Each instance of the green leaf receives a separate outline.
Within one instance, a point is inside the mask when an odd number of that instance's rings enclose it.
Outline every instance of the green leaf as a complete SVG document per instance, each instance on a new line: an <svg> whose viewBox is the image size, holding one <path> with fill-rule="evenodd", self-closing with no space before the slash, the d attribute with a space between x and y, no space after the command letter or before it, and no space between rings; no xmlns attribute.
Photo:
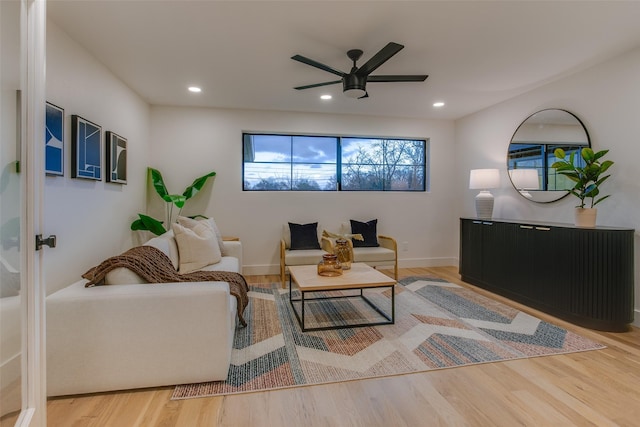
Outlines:
<svg viewBox="0 0 640 427"><path fill-rule="evenodd" d="M565 151L563 149L559 148L558 148L554 150L554 154L556 158L563 159L565 159L566 155ZM551 166L554 167L556 166Z"/></svg>
<svg viewBox="0 0 640 427"><path fill-rule="evenodd" d="M581 155L587 164L594 161L594 151L590 148L586 147L581 150Z"/></svg>
<svg viewBox="0 0 640 427"><path fill-rule="evenodd" d="M607 160L608 161L604 161L601 165L600 173L603 173L613 165L614 163L613 161Z"/></svg>
<svg viewBox="0 0 640 427"><path fill-rule="evenodd" d="M166 230L162 224L162 222L143 214L138 214L139 219L135 220L131 225L131 230L140 230L149 231L156 235L165 234Z"/></svg>
<svg viewBox="0 0 640 427"><path fill-rule="evenodd" d="M605 195L607 196L604 196L599 199L592 204L592 207L596 205L602 201L608 198L609 197L611 196L609 195Z"/></svg>
<svg viewBox="0 0 640 427"><path fill-rule="evenodd" d="M602 150L596 153L595 153L594 157L594 161L597 160L605 155L610 151L608 150Z"/></svg>
<svg viewBox="0 0 640 427"><path fill-rule="evenodd" d="M208 179L209 178L215 176L216 172L213 171L201 177L195 179L191 185L184 190L183 195L187 200L194 196L202 189Z"/></svg>
<svg viewBox="0 0 640 427"><path fill-rule="evenodd" d="M150 177L152 181L153 186L160 197L167 201L167 197L169 194L164 182L162 175L159 170L149 167L148 168L148 172Z"/></svg>
<svg viewBox="0 0 640 427"><path fill-rule="evenodd" d="M611 176L609 175L607 175L599 179L596 183L597 186L601 186L599 185Z"/></svg>
<svg viewBox="0 0 640 427"><path fill-rule="evenodd" d="M168 202L172 203L176 206L181 209L184 206L187 199L185 196L177 194L173 194L171 195L167 195L165 199Z"/></svg>

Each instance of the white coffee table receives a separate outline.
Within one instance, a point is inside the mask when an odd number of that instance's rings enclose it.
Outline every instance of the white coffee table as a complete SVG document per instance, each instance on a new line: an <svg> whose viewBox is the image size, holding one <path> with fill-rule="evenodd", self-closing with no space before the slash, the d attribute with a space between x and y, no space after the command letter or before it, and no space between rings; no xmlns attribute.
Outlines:
<svg viewBox="0 0 640 427"><path fill-rule="evenodd" d="M339 276L328 277L317 275L317 265L290 266L289 297L291 306L303 332L310 331L324 330L393 324L395 320L395 293L394 288L396 281L364 263L352 263L351 268ZM382 321L342 324L309 328L305 327L305 302L317 300L328 300L359 297L387 320ZM390 314L384 311L364 295L364 289L384 288L385 287L391 288L391 303ZM335 296L327 296L312 298L307 298L307 294L316 292L341 291L358 290L359 294L347 294ZM300 291L300 298L293 299L292 293L293 283L295 283ZM295 303L300 302L300 311L299 313Z"/></svg>

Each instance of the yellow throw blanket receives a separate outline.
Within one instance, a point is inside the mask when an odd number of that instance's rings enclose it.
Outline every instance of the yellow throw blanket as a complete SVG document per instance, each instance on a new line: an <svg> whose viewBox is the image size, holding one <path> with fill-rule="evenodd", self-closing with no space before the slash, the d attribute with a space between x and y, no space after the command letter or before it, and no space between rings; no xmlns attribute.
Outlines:
<svg viewBox="0 0 640 427"><path fill-rule="evenodd" d="M240 273L224 271L199 271L183 274L178 273L168 256L158 249L151 246L137 246L117 256L111 257L84 273L82 277L90 281L84 287L90 287L98 285L103 285L106 274L111 270L122 267L127 268L137 274L149 283L220 281L229 282L230 292L237 300L238 318L243 327L247 325L243 317L243 313L248 303L248 286L244 277Z"/></svg>

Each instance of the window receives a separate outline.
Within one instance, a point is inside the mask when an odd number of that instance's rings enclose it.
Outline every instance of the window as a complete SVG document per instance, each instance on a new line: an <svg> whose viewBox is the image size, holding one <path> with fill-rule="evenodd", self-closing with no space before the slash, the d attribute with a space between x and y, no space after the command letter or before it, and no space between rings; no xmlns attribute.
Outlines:
<svg viewBox="0 0 640 427"><path fill-rule="evenodd" d="M426 171L427 149L425 140L393 139L321 136L257 134L243 133L243 189L247 191L427 191Z"/></svg>
<svg viewBox="0 0 640 427"><path fill-rule="evenodd" d="M511 143L509 147L508 160L508 170L521 169L536 169L538 173L540 186L538 189L548 191L565 191L574 187L574 183L565 176L557 173L557 171L550 166L557 160L554 154L555 149L561 148L567 153L567 161L571 152L575 152L576 162L578 166L584 166L584 161L579 154L582 146L574 145L540 144Z"/></svg>

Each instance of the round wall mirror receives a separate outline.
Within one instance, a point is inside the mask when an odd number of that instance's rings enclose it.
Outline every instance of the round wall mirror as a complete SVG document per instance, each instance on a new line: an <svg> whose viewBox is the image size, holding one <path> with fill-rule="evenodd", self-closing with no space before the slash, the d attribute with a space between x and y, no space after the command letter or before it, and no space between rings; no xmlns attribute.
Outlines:
<svg viewBox="0 0 640 427"><path fill-rule="evenodd" d="M566 196L574 184L564 176L557 173L551 166L556 160L554 153L555 149L562 148L568 156L574 151L580 160L579 151L584 147L590 147L590 138L584 125L575 115L567 111L559 109L546 109L537 112L526 118L516 130L509 144L507 158L507 168L511 182L520 195L534 202L545 203L556 201Z"/></svg>

